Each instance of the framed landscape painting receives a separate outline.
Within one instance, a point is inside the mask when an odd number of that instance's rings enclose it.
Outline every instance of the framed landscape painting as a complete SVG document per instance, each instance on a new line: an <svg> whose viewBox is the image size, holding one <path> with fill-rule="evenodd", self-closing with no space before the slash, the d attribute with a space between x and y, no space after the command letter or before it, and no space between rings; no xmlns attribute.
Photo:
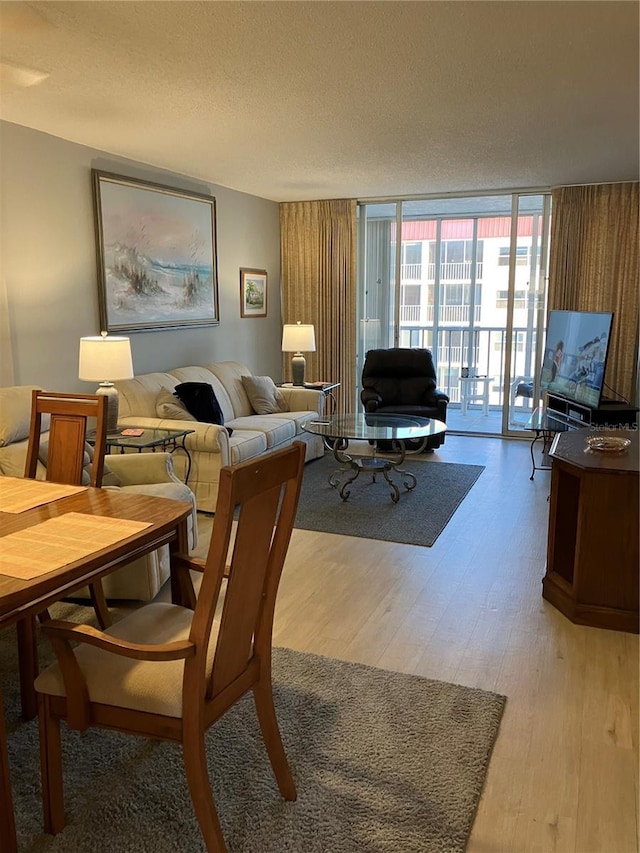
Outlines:
<svg viewBox="0 0 640 853"><path fill-rule="evenodd" d="M92 169L97 250L98 281L101 329L110 332L129 332L215 325L219 323L218 296L215 197L99 171Z"/></svg>
<svg viewBox="0 0 640 853"><path fill-rule="evenodd" d="M240 283L241 317L267 317L267 272L263 270L240 268Z"/></svg>

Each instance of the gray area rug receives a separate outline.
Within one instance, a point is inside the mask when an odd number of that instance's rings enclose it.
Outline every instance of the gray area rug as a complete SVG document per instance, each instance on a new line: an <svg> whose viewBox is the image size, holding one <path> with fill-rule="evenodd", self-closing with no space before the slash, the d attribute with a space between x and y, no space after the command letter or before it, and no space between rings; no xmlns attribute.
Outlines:
<svg viewBox="0 0 640 853"><path fill-rule="evenodd" d="M401 467L415 474L418 484L411 492L404 489L400 475L393 473L392 478L398 485L400 496L398 503L393 503L389 486L380 473L373 483L371 474L361 473L352 484L349 498L345 502L340 498L339 489L328 485L328 475L341 467L331 453L321 458L305 464L302 491L295 523L297 528L425 546L432 546L483 470L485 466L434 462L406 461ZM347 475L341 475L342 483Z"/></svg>
<svg viewBox="0 0 640 853"><path fill-rule="evenodd" d="M283 649L274 649L275 698L282 732L298 791L298 801L289 804L280 798L263 748L251 697L246 697L208 732L209 765L222 826L230 853L440 853L465 850L506 699L497 694ZM191 805L178 746L102 731L90 731L82 736L63 727L66 828L56 838L42 834L37 721L20 722L15 667L15 631L0 636L0 667L5 695L11 765L20 853L102 853L106 850L136 853L192 853L205 850Z"/></svg>

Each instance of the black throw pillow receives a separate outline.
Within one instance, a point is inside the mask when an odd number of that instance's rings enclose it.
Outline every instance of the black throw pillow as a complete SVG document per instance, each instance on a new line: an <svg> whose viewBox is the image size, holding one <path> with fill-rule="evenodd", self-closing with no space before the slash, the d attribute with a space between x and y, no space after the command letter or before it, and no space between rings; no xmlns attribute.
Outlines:
<svg viewBox="0 0 640 853"><path fill-rule="evenodd" d="M184 405L189 413L200 422L224 425L223 413L212 386L208 383L200 382L185 382L176 386L173 393ZM225 427L230 437L234 431L229 427Z"/></svg>

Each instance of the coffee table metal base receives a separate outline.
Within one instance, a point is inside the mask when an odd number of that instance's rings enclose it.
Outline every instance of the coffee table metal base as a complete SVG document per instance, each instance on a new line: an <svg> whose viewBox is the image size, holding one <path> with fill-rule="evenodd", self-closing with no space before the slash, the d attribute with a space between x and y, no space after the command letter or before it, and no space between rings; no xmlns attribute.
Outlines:
<svg viewBox="0 0 640 853"><path fill-rule="evenodd" d="M348 465L348 468L340 468L329 475L328 481L331 486L339 489L339 494L343 501L347 500L351 492L350 486L359 476L363 472L372 474L372 481L376 483L376 475L381 473L391 489L391 500L396 504L400 498L400 490L389 474L394 473L401 474L404 487L408 492L417 486L417 480L413 473L399 468L405 458L406 454L404 441L397 440L392 443L398 458L382 458L374 455L370 457L354 456L346 452L349 444L348 438L341 438L329 439L325 438L324 442L326 447L332 451L336 460L343 465ZM346 479L342 478L344 474L351 474Z"/></svg>

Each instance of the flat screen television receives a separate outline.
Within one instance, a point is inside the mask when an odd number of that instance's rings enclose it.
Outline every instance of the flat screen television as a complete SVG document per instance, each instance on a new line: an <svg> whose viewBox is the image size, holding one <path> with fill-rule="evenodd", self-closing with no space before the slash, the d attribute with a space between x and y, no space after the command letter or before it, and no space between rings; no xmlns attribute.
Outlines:
<svg viewBox="0 0 640 853"><path fill-rule="evenodd" d="M557 311L550 311L541 375L541 389L593 408L600 406L613 317L613 312L601 312Z"/></svg>

